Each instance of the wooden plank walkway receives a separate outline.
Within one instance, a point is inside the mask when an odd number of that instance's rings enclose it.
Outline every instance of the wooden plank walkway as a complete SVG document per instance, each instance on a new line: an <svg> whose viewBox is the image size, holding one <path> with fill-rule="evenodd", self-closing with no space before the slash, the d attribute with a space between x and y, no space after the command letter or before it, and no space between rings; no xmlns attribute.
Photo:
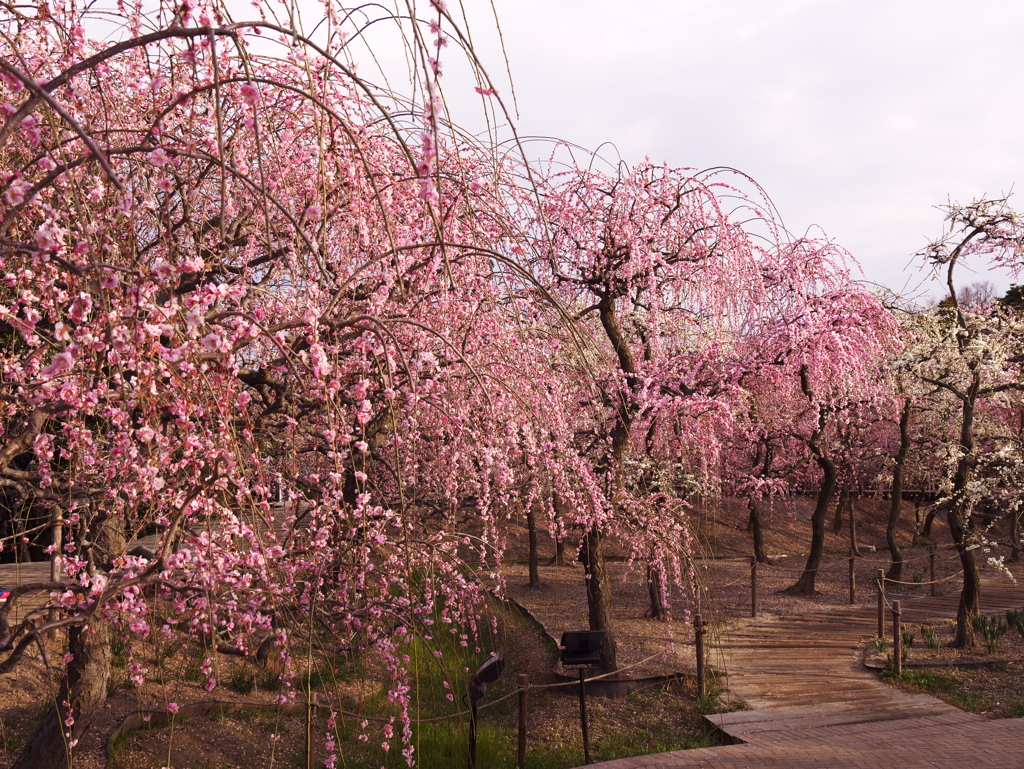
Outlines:
<svg viewBox="0 0 1024 769"><path fill-rule="evenodd" d="M30 562L28 563L0 564L0 586L9 590L19 585L36 582L44 582L50 580L50 562ZM14 607L8 619L12 626L21 621L29 612L37 610L46 605L49 597L44 594L34 594L29 596L24 596Z"/></svg>
<svg viewBox="0 0 1024 769"><path fill-rule="evenodd" d="M906 769L981 767L1024 768L1024 719L993 720L963 712L931 696L905 693L882 684L860 661L863 643L877 634L877 612L874 605L832 609L788 618L757 621L728 635L721 645L731 691L745 700L751 710L707 717L733 745L636 757L597 764L604 769L763 769L773 767L792 769L861 769L894 765ZM904 626L955 617L959 594L901 601ZM1024 586L1003 578L986 578L982 591L982 611L986 613L1024 607ZM887 638L892 635L887 613Z"/></svg>

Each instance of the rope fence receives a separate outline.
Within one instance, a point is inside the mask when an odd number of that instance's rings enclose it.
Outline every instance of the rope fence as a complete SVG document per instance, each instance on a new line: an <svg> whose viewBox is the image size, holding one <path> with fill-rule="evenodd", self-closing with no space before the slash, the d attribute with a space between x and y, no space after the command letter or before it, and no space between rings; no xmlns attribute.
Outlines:
<svg viewBox="0 0 1024 769"><path fill-rule="evenodd" d="M884 596L884 583L917 588L930 587L930 593L933 597L937 595L936 586L959 578L962 573L962 567L944 577L936 577L937 564L950 562L959 559L959 552L953 547L941 549L953 551L951 555L939 555L940 549L932 544L926 554L914 558L901 560L901 567L927 559L929 563L929 580L918 578L912 581L892 579L885 576L885 572L881 569L879 579L883 580L881 592ZM844 565L841 560L808 568L784 568L771 563L758 562L755 557L749 556L749 580L751 588L751 617L758 617L758 575L760 569L768 570L775 575L784 575L801 576L811 574L817 577L822 574L838 572ZM849 604L853 606L856 602L857 589L856 578L858 555L851 549L847 557L848 567ZM747 581L748 577L743 576L726 583L714 586L718 589L733 587Z"/></svg>

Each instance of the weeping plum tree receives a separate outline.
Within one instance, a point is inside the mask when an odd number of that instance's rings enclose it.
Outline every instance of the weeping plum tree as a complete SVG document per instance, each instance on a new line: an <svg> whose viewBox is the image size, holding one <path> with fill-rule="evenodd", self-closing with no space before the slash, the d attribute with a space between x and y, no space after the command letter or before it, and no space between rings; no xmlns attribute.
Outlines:
<svg viewBox="0 0 1024 769"><path fill-rule="evenodd" d="M616 667L614 636L611 632L610 589L601 548L603 537L612 532L630 543L647 567L654 617L664 616L668 609L666 578L671 567L678 583L692 583L692 575L681 574L679 556L688 536L679 501L686 474L697 477L714 452L713 440L698 448L691 431L708 416L725 413L715 400L723 388L712 333L700 339L700 330L709 331L725 307L723 290L728 274L749 271L755 259L745 233L729 221L720 208L715 182L680 170L643 165L613 176L579 169L552 170L543 181L538 218L538 267L590 333L584 353L590 387L578 394L581 403L593 403L588 428L576 437L585 474L584 493L564 492L585 535L580 557L584 561L591 628L606 630L606 668Z"/></svg>
<svg viewBox="0 0 1024 769"><path fill-rule="evenodd" d="M786 406L793 401L782 396L790 388L783 369L775 365L761 365L743 373L739 380L741 398L737 412L737 428L731 433L725 460L731 472L724 480L723 492L739 497L745 502L748 513L747 531L751 534L754 556L758 563L771 564L764 542L764 524L761 513L761 505L791 493L799 469L806 461L803 444L792 435L792 426L796 415ZM756 347L756 339L750 342Z"/></svg>
<svg viewBox="0 0 1024 769"><path fill-rule="evenodd" d="M851 288L834 247L821 241L788 240L763 212L771 209L736 188L738 178L721 171L706 174L646 164L608 174L598 172L590 168L552 166L539 191L537 267L588 332L585 351L591 389L579 392L580 402L592 405L589 429L577 435L587 494L573 497L573 509L586 534L583 550L592 628L610 630L609 598L600 551L602 537L610 533L633 544L636 557L648 563L650 584L670 578L684 588L694 575L666 569L665 554L676 553L687 534L684 504L664 505L669 498L685 503L688 494L714 494L721 486L720 447L733 430L742 377L757 365L806 366L816 386L833 375L825 356L840 356L835 365L861 370L854 357L885 343L869 339L884 326L877 303ZM751 217L770 237L755 239L739 221ZM652 615L661 614L666 587L652 588Z"/></svg>
<svg viewBox="0 0 1024 769"><path fill-rule="evenodd" d="M256 22L230 21L219 4L185 4L176 10L123 3L123 27L114 30L86 4L68 2L41 12L5 5L0 44L0 276L0 420L0 482L11 504L32 504L61 525L65 539L50 544L57 579L19 586L0 612L0 674L14 671L44 633L69 633L63 692L26 746L18 766L65 767L106 690L110 638L180 640L248 657L269 644L293 676L295 650L314 643L303 627L330 633L335 646L372 648L388 670L403 750L411 761L407 651L411 637L466 632L477 625L481 586L462 562L458 512L470 510L481 546L499 550L497 523L527 458L539 468L556 453L531 419L548 405L537 367L547 365L532 329L553 323L532 276L507 254L490 248L511 231L501 193L501 168L493 154L449 130L438 88L442 42L463 37L440 1L421 24L397 17L422 72L412 104L373 88L349 66L352 17L329 5L316 41L264 19L282 15L264 5ZM32 611L16 626L11 612L39 594L55 596L49 614ZM155 553L130 555L123 544L145 530L159 533ZM271 506L279 487L298 502L286 516ZM218 686L218 656L204 662L207 690ZM150 673L142 659L129 660L133 680L142 684ZM508 452L505 437L516 436L521 450ZM93 28L105 29L107 40L90 39Z"/></svg>
<svg viewBox="0 0 1024 769"><path fill-rule="evenodd" d="M873 409L891 404L887 383L879 374L887 355L893 353L896 336L896 326L891 315L876 298L856 287L837 281L832 286L823 282L809 287L803 312L776 327L764 343L774 350L773 364L782 368L789 383L788 394L794 415L793 436L804 443L808 457L819 472L808 477L817 487L815 507L811 521L812 535L809 555L802 576L787 590L801 594L813 594L824 551L827 513L836 491L839 474L836 455L842 448L842 438L856 433L841 428L870 419Z"/></svg>

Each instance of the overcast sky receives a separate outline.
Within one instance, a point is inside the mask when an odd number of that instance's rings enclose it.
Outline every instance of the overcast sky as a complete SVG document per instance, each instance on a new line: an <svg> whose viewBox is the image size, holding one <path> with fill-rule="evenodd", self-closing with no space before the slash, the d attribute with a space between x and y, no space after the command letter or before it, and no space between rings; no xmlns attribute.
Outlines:
<svg viewBox="0 0 1024 769"><path fill-rule="evenodd" d="M1012 0L857 0L636 0L629 4L607 0L495 0L518 98L520 132L561 137L592 149L611 141L626 162L635 163L649 153L654 161L692 167L732 166L750 175L766 189L793 233L818 225L855 255L867 279L908 291L925 279L911 255L942 231L942 214L933 207L946 201L1007 194L1024 175L1024 3ZM464 0L477 40L478 53L494 75L503 68L499 49L487 33L490 9L487 0ZM991 279L1003 290L1010 280L987 273L982 265L978 274L962 280ZM1015 201L1024 210L1024 189Z"/></svg>

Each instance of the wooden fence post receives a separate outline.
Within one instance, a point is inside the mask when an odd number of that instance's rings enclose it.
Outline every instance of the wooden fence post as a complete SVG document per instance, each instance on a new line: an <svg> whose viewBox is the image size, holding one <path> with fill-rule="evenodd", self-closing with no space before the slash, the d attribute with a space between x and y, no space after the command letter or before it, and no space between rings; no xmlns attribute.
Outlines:
<svg viewBox="0 0 1024 769"><path fill-rule="evenodd" d="M526 763L527 729L527 697L529 685L529 679L527 674L518 674L519 698L518 741L517 763L518 769L525 769Z"/></svg>
<svg viewBox="0 0 1024 769"><path fill-rule="evenodd" d="M934 543L929 544L929 557L930 579L930 594L933 598L937 595L936 572L935 568L936 554L936 547Z"/></svg>
<svg viewBox="0 0 1024 769"><path fill-rule="evenodd" d="M851 547L849 559L849 604L854 606L855 602L856 583L855 570L855 551Z"/></svg>
<svg viewBox="0 0 1024 769"><path fill-rule="evenodd" d="M902 675L902 645L901 612L900 601L893 601L892 618L893 616L893 663L895 676L899 679Z"/></svg>
<svg viewBox="0 0 1024 769"><path fill-rule="evenodd" d="M884 640L884 607L885 603L884 592L885 574L884 569L878 569L877 586L878 593L877 602L877 637Z"/></svg>
<svg viewBox="0 0 1024 769"><path fill-rule="evenodd" d="M757 613L757 561L756 556L751 556L751 617L756 619Z"/></svg>
<svg viewBox="0 0 1024 769"><path fill-rule="evenodd" d="M705 623L703 622L701 614L697 613L694 617L697 687L697 693L698 697L702 697L706 695L705 671L704 648L704 631Z"/></svg>

